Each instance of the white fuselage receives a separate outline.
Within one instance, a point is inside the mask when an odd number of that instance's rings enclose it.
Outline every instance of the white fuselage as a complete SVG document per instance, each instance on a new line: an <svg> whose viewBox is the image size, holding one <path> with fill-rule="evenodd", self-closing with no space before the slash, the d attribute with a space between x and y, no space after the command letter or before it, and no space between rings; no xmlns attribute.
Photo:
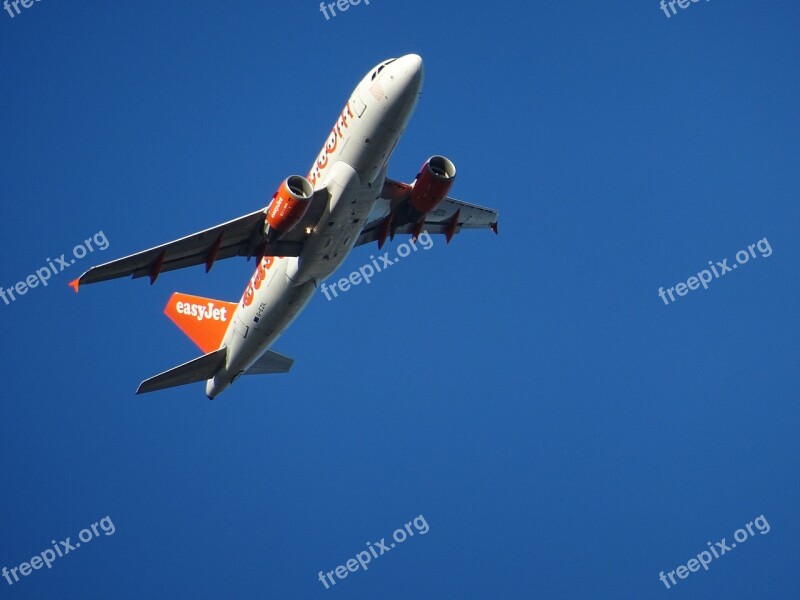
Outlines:
<svg viewBox="0 0 800 600"><path fill-rule="evenodd" d="M420 94L423 78L423 66L420 56L412 54L378 65L360 81L335 124L307 177L315 189L327 188L328 204L315 226L307 234L300 257L264 257L256 269L238 305L222 342L228 349L226 365L207 383L206 394L212 399L249 368L275 341L300 313L315 292L318 282L335 271L351 251L383 188L389 158L406 127Z"/></svg>

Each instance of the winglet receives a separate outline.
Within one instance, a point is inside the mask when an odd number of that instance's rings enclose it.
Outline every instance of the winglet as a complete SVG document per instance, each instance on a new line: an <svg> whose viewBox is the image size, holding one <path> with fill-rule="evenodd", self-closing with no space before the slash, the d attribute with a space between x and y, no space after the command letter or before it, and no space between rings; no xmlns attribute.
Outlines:
<svg viewBox="0 0 800 600"><path fill-rule="evenodd" d="M493 231L497 236L498 232L498 223L496 222L491 224L490 225L490 226Z"/></svg>
<svg viewBox="0 0 800 600"><path fill-rule="evenodd" d="M74 289L75 293L79 293L80 278L81 277L79 277L70 282L68 285Z"/></svg>

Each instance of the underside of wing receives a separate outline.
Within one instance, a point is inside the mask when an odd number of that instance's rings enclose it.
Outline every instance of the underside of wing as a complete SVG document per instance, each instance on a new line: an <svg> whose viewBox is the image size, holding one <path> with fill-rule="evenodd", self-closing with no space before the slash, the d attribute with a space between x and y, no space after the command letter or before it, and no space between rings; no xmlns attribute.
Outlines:
<svg viewBox="0 0 800 600"><path fill-rule="evenodd" d="M291 231L276 241L268 243L265 233L265 221L266 213L263 209L171 242L146 250L91 268L70 284L77 291L79 286L129 276L133 278L149 277L152 284L161 273L204 263L207 273L216 261L237 256L247 257L280 256L299 256L302 249L306 226L323 211L327 200L327 192L324 188L315 192L314 200L302 221Z"/></svg>
<svg viewBox="0 0 800 600"><path fill-rule="evenodd" d="M376 241L381 242L387 235L391 238L396 234L417 234L423 231L433 234L444 234L448 241L463 229L478 229L483 228L492 229L496 234L499 215L498 211L447 197L437 206L425 215L421 222L413 221L403 217L407 214L402 208L409 198L412 186L401 182L387 179L380 198L389 204L388 215L375 219L367 223L358 240L356 246Z"/></svg>

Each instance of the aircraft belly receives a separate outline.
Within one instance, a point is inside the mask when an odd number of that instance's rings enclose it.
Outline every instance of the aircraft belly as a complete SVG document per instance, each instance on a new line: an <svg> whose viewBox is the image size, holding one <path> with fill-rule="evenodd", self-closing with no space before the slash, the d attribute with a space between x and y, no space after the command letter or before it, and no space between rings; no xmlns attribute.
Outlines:
<svg viewBox="0 0 800 600"><path fill-rule="evenodd" d="M286 269L296 258L277 258L274 264L268 270L271 274L255 292L249 304L245 304L244 298L239 304L223 343L228 347L228 358L226 367L214 377L212 386L215 390L214 395L226 387L259 358L275 341L299 314L311 298L316 288L313 281L301 286L294 285L286 278Z"/></svg>
<svg viewBox="0 0 800 600"><path fill-rule="evenodd" d="M327 183L330 197L328 206L311 235L305 241L303 250L296 264L289 266L288 277L297 285L327 277L343 262L356 242L383 186L383 179L374 183L363 184L356 169L348 164L341 161L333 165Z"/></svg>

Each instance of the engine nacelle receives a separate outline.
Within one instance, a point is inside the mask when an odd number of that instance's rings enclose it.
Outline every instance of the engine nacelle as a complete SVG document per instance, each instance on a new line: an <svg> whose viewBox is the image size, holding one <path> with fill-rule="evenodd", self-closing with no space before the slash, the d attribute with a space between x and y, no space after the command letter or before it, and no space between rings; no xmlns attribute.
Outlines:
<svg viewBox="0 0 800 600"><path fill-rule="evenodd" d="M428 213L441 203L447 196L456 176L456 169L454 164L444 156L432 156L423 166L414 183L410 201L413 208L421 214Z"/></svg>
<svg viewBox="0 0 800 600"><path fill-rule="evenodd" d="M315 190L311 183L304 177L297 175L293 175L284 180L275 195L267 210L265 232L268 242L273 242L294 228L303 217L308 209Z"/></svg>

